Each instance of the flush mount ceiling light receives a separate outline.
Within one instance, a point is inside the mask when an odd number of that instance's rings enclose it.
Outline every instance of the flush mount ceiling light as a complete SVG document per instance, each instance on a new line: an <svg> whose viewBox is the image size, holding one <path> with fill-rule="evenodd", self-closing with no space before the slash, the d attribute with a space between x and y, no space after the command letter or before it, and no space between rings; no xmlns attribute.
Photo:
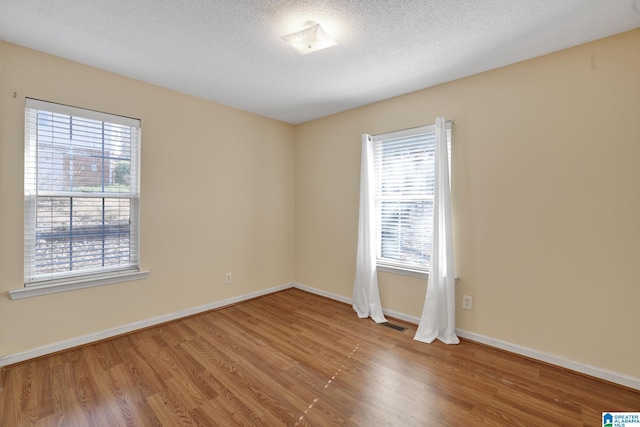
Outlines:
<svg viewBox="0 0 640 427"><path fill-rule="evenodd" d="M281 37L302 55L337 45L335 41L331 39L318 23L311 21L304 22L304 28L301 30Z"/></svg>

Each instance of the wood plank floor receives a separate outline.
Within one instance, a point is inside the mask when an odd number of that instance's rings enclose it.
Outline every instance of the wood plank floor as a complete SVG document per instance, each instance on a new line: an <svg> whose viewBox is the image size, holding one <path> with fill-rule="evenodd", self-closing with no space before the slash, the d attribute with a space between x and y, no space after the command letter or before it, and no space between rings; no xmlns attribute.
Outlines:
<svg viewBox="0 0 640 427"><path fill-rule="evenodd" d="M87 346L7 367L0 375L0 426L334 426L601 426L601 411L640 411L640 393L470 342L448 347L438 342L430 345L414 341L415 326L392 321L408 328L404 333L358 318L349 306L292 288L239 304Z"/></svg>

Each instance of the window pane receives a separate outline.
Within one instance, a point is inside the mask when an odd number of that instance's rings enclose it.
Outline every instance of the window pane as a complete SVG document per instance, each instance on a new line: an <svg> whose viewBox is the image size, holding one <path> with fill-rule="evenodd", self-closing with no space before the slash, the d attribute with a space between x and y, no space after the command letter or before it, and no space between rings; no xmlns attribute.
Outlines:
<svg viewBox="0 0 640 427"><path fill-rule="evenodd" d="M44 274L75 271L83 269L98 268L109 266L126 266L132 263L130 250L131 230L130 220L131 208L131 200L127 198L92 198L70 197L39 197L37 201L36 227L36 245L35 274Z"/></svg>
<svg viewBox="0 0 640 427"><path fill-rule="evenodd" d="M379 257L399 262L419 265L426 265L430 262L431 248L431 238L430 234L433 209L433 201L382 201L380 210L381 216L380 238L381 243Z"/></svg>
<svg viewBox="0 0 640 427"><path fill-rule="evenodd" d="M430 263L431 243L431 228L434 187L434 171L435 135L431 133L419 133L412 135L380 141L374 147L376 186L376 198L375 202L377 215L379 244L377 257L383 260L401 264L415 268L424 268Z"/></svg>
<svg viewBox="0 0 640 427"><path fill-rule="evenodd" d="M406 138L384 141L381 145L378 162L378 169L379 189L382 197L389 196L401 196L434 195L434 171L435 139L423 137L421 138L413 138L409 144Z"/></svg>
<svg viewBox="0 0 640 427"><path fill-rule="evenodd" d="M130 192L131 127L44 111L38 111L37 125L38 175L38 189L42 191L124 192Z"/></svg>

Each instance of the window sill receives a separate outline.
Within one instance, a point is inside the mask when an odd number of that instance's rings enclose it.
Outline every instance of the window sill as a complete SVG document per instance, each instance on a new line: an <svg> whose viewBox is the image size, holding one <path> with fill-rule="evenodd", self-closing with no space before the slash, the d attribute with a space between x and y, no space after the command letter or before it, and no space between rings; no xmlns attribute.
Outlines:
<svg viewBox="0 0 640 427"><path fill-rule="evenodd" d="M377 265L377 271L408 276L424 279L428 279L428 273L424 271L415 270L404 268L385 265Z"/></svg>
<svg viewBox="0 0 640 427"><path fill-rule="evenodd" d="M423 271L408 269L397 267L393 267L385 265L377 265L376 268L378 272L382 272L401 275L413 277L428 280L428 273ZM454 284L457 285L458 281L457 275L454 279Z"/></svg>
<svg viewBox="0 0 640 427"><path fill-rule="evenodd" d="M89 277L69 279L68 281L53 283L47 283L39 285L34 285L15 290L9 291L10 298L14 300L44 295L74 290L86 288L106 285L129 281L145 279L150 272L144 271L132 270L104 275Z"/></svg>

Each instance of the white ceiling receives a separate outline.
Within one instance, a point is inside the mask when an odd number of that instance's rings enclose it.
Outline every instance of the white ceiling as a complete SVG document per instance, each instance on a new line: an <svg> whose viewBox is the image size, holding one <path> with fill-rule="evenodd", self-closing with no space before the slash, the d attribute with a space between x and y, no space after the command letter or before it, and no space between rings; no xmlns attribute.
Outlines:
<svg viewBox="0 0 640 427"><path fill-rule="evenodd" d="M0 0L0 39L251 112L295 124L463 77L640 27L640 0L218 0ZM337 42L338 46L302 56L279 38L299 29L305 21L318 21Z"/></svg>

